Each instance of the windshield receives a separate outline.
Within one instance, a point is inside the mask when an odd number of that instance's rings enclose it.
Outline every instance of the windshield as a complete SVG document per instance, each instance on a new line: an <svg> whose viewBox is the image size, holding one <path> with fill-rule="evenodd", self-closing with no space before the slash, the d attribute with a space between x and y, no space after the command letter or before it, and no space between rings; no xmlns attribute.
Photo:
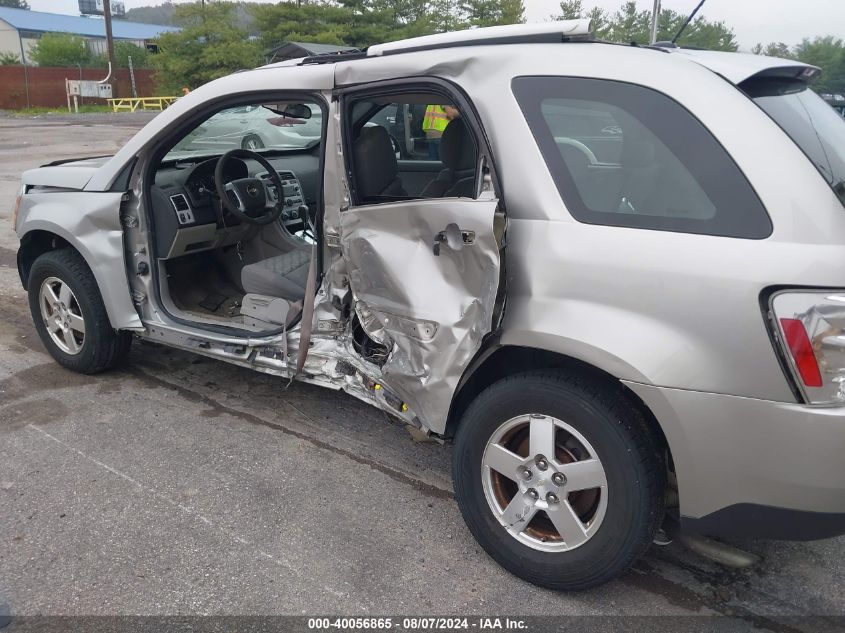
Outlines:
<svg viewBox="0 0 845 633"><path fill-rule="evenodd" d="M806 154L835 191L841 202L845 205L845 120L817 94L807 88L789 94L767 95L754 97L754 101L768 113Z"/></svg>
<svg viewBox="0 0 845 633"><path fill-rule="evenodd" d="M297 118L279 113L278 107L256 104L230 108L217 112L181 139L165 156L164 160L175 160L195 156L221 154L232 149L241 148L260 152L264 150L298 150L308 148L319 142L322 131L322 111L316 104L305 104L311 112L310 118Z"/></svg>

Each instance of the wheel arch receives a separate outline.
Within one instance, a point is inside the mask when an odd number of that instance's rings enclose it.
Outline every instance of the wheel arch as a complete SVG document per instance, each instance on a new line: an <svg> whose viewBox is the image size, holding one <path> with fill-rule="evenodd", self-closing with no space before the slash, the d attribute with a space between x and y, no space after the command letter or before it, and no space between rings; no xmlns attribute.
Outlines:
<svg viewBox="0 0 845 633"><path fill-rule="evenodd" d="M91 267L86 257L65 238L54 232L42 229L37 229L30 231L22 236L17 254L17 267L23 289L28 290L29 277L32 266L37 258L47 252L69 247L79 252Z"/></svg>
<svg viewBox="0 0 845 633"><path fill-rule="evenodd" d="M32 265L39 256L47 252L63 248L70 248L79 253L93 274L107 311L111 325L116 329L137 329L143 326L130 300L128 304L129 313L126 306L115 297L107 275L112 273L103 271L103 266L96 266L97 259L81 240L77 239L68 231L59 225L41 220L30 222L21 236L17 259L18 272L24 289L28 289L29 277ZM125 282L126 298L128 299L128 282ZM125 272L121 269L120 273L125 277Z"/></svg>
<svg viewBox="0 0 845 633"><path fill-rule="evenodd" d="M241 138L241 145L242 149L246 149L245 144L247 140L253 137L257 138L266 148L268 142L262 134L255 130L248 130Z"/></svg>
<svg viewBox="0 0 845 633"><path fill-rule="evenodd" d="M500 379L526 371L540 369L555 369L588 377L593 381L618 391L643 413L652 432L667 452L667 459L670 469L674 469L671 447L660 422L656 416L640 397L617 377L603 369L567 354L540 348L511 345L493 344L481 351L466 371L453 398L443 435L448 438L453 437L462 415L474 398L487 387Z"/></svg>

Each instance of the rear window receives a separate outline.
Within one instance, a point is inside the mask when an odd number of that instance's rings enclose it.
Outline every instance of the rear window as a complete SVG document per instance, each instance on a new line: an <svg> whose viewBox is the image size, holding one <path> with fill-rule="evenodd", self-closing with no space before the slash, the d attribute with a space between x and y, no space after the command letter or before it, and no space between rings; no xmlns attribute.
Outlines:
<svg viewBox="0 0 845 633"><path fill-rule="evenodd" d="M793 80L759 78L750 80L741 85L744 91L785 131L813 163L845 206L845 119L832 107L802 82Z"/></svg>
<svg viewBox="0 0 845 633"><path fill-rule="evenodd" d="M763 205L740 170L721 145L700 122L674 100L649 88L615 81L561 77L520 77L513 80L513 91L566 206L577 220L587 223L755 239L767 238L773 228Z"/></svg>

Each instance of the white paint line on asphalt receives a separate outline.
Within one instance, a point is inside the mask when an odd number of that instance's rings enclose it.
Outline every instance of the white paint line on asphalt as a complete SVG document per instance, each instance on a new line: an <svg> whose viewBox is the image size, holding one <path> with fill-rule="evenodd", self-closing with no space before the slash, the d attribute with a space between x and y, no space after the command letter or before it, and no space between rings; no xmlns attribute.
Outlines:
<svg viewBox="0 0 845 633"><path fill-rule="evenodd" d="M144 492L151 495L190 516L197 519L238 543L252 548L256 554L299 575L303 573L301 569L296 568L292 564L256 547L247 539L221 526L217 525L208 518L162 493L141 483L132 477L70 445L41 428L30 424L25 427L34 430L70 451L77 454L86 460L129 482ZM323 584L323 590L337 597L344 598L346 594Z"/></svg>

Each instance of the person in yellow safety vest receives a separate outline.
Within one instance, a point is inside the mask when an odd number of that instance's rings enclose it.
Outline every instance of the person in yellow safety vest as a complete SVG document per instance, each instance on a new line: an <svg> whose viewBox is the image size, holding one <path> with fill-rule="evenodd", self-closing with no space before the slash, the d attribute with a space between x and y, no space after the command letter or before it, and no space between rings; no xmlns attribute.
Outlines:
<svg viewBox="0 0 845 633"><path fill-rule="evenodd" d="M458 117L459 113L458 109L450 105L429 105L426 109L423 121L422 128L428 141L428 155L431 160L439 160L439 151L440 139L449 122L453 119Z"/></svg>

